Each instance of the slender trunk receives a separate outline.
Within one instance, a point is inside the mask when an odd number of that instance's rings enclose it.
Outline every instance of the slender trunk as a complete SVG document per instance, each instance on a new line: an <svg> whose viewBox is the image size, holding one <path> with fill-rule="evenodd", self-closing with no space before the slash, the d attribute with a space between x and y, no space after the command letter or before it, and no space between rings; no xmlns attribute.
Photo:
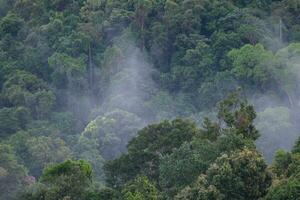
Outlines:
<svg viewBox="0 0 300 200"><path fill-rule="evenodd" d="M285 91L286 95L288 98L289 103L292 109L294 106L295 106L293 102L294 102L292 97L289 93Z"/></svg>
<svg viewBox="0 0 300 200"><path fill-rule="evenodd" d="M283 38L282 29L282 20L280 17L279 28L279 37L281 44L283 42Z"/></svg>
<svg viewBox="0 0 300 200"><path fill-rule="evenodd" d="M144 19L142 19L141 30L141 35L142 33L141 38L141 44L142 42L141 46L141 49L143 52L144 48Z"/></svg>
<svg viewBox="0 0 300 200"><path fill-rule="evenodd" d="M91 91L93 88L93 70L94 72L93 68L92 59L92 55L91 44L89 44L89 86Z"/></svg>
<svg viewBox="0 0 300 200"><path fill-rule="evenodd" d="M145 19L145 15L146 13L145 8L142 7L138 9L137 13L136 17L137 15L138 28L139 26L141 36L140 39L140 44L141 52L142 50L143 52L145 44L144 46L145 41L144 36L144 29Z"/></svg>
<svg viewBox="0 0 300 200"><path fill-rule="evenodd" d="M289 92L285 90L282 86L281 81L277 78L273 77L275 81L279 87L282 92L284 93L288 100L290 108L293 108L294 106L294 101L292 97L289 93Z"/></svg>

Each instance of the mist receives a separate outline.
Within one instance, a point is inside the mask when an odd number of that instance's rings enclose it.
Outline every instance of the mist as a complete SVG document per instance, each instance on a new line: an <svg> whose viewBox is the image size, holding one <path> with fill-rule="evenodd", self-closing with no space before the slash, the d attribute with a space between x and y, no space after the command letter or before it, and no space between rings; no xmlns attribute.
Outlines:
<svg viewBox="0 0 300 200"><path fill-rule="evenodd" d="M258 91L250 93L246 95L250 103L254 104L257 114L255 124L261 135L257 141L257 146L260 152L262 152L267 161L271 162L277 149L282 149L287 151L291 150L300 134L299 129L300 127L298 122L300 119L300 95L299 91L300 81L300 54L296 50L293 45L297 46L298 44L289 44L286 42L287 38L287 29L280 16L271 16L270 20L261 22L260 26L262 25L265 31L261 36L260 41L264 46L267 51L273 52L274 58L276 62L269 63L269 66L267 70L271 77L275 80L272 86L270 86L276 90L262 93Z"/></svg>
<svg viewBox="0 0 300 200"><path fill-rule="evenodd" d="M140 50L135 44L130 32L124 34L113 42L112 46L108 53L104 55L110 58L104 58L105 62L103 68L109 70L105 75L105 79L108 80L108 86L104 94L103 103L101 107L105 112L109 112L115 109L119 109L136 114L139 117L147 121L151 119L151 110L145 106L145 102L149 101L153 95L157 92L157 86L152 77L155 72L153 65L150 64L145 53Z"/></svg>
<svg viewBox="0 0 300 200"><path fill-rule="evenodd" d="M205 116L212 115L213 111L209 110L203 110L199 112L188 103L189 99L182 98L180 93L173 96L166 91L161 91L157 83L153 78L157 72L147 57L147 52L141 50L135 43L134 37L130 31L125 31L122 35L114 40L110 48L104 54L104 61L101 70L102 76L107 84L106 89L103 93L103 103L96 109L92 113L93 119L110 116L118 112L129 113L139 120L139 125L135 124L135 128L133 133L123 141L119 143L121 151L115 155L108 159L114 158L122 153L126 152L126 145L130 139L136 135L137 131L148 124L160 121L164 119L173 119L177 117L190 118L194 120L200 127ZM300 82L300 67L299 63L300 57L293 55L292 59L286 57L286 50L280 50L284 45L284 43L280 43L282 39L276 36L279 30L268 30L266 35L262 40L267 50L273 52L280 64L279 69L286 67L289 69L288 74L283 74L279 77L275 69L277 66L270 66L270 72L282 83L287 82L286 85L281 85L282 90L289 91L288 95L284 94L277 94L271 91L266 93L262 93L258 89L250 92L246 90L243 92L250 103L253 104L257 112L257 118L255 123L261 135L257 142L258 150L262 152L267 161L271 162L275 153L278 149L291 150L295 141L299 137L297 121L300 119L299 106L300 98L299 93L296 89ZM238 81L231 81L229 86L224 86L227 82L222 83L223 87L234 88L239 85ZM268 46L268 41L273 37L276 42L276 48L274 45ZM114 125L123 133L122 127L118 123ZM290 86L295 88L286 89Z"/></svg>
<svg viewBox="0 0 300 200"><path fill-rule="evenodd" d="M280 191L269 187L285 186L286 178L290 179L290 167L282 168L281 162L289 161L291 166L298 162L295 149L275 160L274 155L278 149L291 150L300 134L300 5L297 0L197 1L82 0L78 1L63 0L45 1L1 0L0 6L0 199L38 199L42 197L54 199L125 199L133 197L149 200L148 195L156 194L152 199L200 199L208 195L228 199L240 198L257 199L265 198L265 194ZM232 164L232 170L218 183L212 178L223 174L222 168ZM228 95L245 104L239 107L232 106ZM256 117L252 109L249 104L254 106ZM274 175L268 179L269 171Z"/></svg>

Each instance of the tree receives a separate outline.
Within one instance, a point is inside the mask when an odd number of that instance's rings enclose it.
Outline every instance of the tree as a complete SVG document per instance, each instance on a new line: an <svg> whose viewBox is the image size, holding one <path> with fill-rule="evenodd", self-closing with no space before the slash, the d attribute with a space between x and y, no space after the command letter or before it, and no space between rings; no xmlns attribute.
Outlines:
<svg viewBox="0 0 300 200"><path fill-rule="evenodd" d="M203 176L199 176L197 180L190 186L188 186L182 190L175 196L175 200L192 200L190 199L197 200L219 200L223 199L223 197L215 186L209 184L207 180L205 175L201 175Z"/></svg>
<svg viewBox="0 0 300 200"><path fill-rule="evenodd" d="M0 144L0 199L5 199L10 200L14 197L16 196L17 192L19 192L23 189L24 189L26 183L25 180L26 175L27 177L27 172L25 167L18 163L17 158L11 146L3 144Z"/></svg>
<svg viewBox="0 0 300 200"><path fill-rule="evenodd" d="M4 96L7 100L10 105L17 106L25 106L28 100L31 96L33 94L41 90L49 90L49 88L46 83L35 75L23 70L17 70L10 73L9 73L3 85L2 92Z"/></svg>
<svg viewBox="0 0 300 200"><path fill-rule="evenodd" d="M135 11L136 15L135 13L136 23L140 33L140 38L141 42L140 48L143 50L145 46L145 20L147 19L147 15L150 11L153 3L152 4L152 0L136 0L135 2L134 0Z"/></svg>
<svg viewBox="0 0 300 200"><path fill-rule="evenodd" d="M216 158L218 154L216 150L216 145L208 140L203 140L201 143L195 144L195 141L190 142L193 144L183 143L178 149L174 149L172 154L166 155L161 158L159 168L159 182L160 186L169 198L173 198L180 190L189 185L193 183L201 173L205 173L211 162Z"/></svg>
<svg viewBox="0 0 300 200"><path fill-rule="evenodd" d="M80 137L75 151L78 158L83 159L90 163L93 168L93 176L94 180L98 181L102 181L106 178L105 177L103 170L103 166L105 162L105 159L104 159L99 151L99 144L95 141L86 137Z"/></svg>
<svg viewBox="0 0 300 200"><path fill-rule="evenodd" d="M231 50L228 54L229 59L232 61L232 72L235 77L243 83L250 85L254 85L262 90L268 89L268 85L274 81L272 76L270 67L276 66L276 60L274 55L266 50L264 48L261 44L257 44L254 46L247 44L239 49L235 49Z"/></svg>
<svg viewBox="0 0 300 200"><path fill-rule="evenodd" d="M295 153L300 153L300 136L296 141L296 142L292 150L292 153L297 154Z"/></svg>
<svg viewBox="0 0 300 200"><path fill-rule="evenodd" d="M141 119L135 115L131 113L121 110L116 110L109 113L104 114L97 117L87 125L85 129L81 134L80 140L86 139L86 140L96 144L97 148L104 159L109 160L114 159L126 151L126 146L128 142L132 139L138 130L138 128L142 127L143 123Z"/></svg>
<svg viewBox="0 0 300 200"><path fill-rule="evenodd" d="M55 126L56 128L60 130L63 135L60 136L63 138L67 138L75 134L76 133L75 126L75 121L74 117L71 112L53 112L50 119L51 119L51 121Z"/></svg>
<svg viewBox="0 0 300 200"><path fill-rule="evenodd" d="M27 149L29 156L24 159L29 159L25 161L28 165L28 169L29 168L32 175L39 176L44 168L48 165L55 163L58 163L68 159L72 158L72 153L68 146L66 146L65 142L59 138L54 138L43 136L39 136L41 137L35 137L29 138L26 142Z"/></svg>
<svg viewBox="0 0 300 200"><path fill-rule="evenodd" d="M211 67L213 62L212 57L211 51L209 47L202 38L197 37L197 35L190 35L191 39L184 35L180 35L177 39L178 47L183 49L181 54L180 50L177 55L174 55L173 60L173 65L171 71L166 78L170 79L172 81L170 87L175 91L184 91L184 92L197 90L197 88L204 81L205 77L209 76L211 72ZM192 46L185 49L182 44L189 45L185 42L192 42L187 40L194 40Z"/></svg>
<svg viewBox="0 0 300 200"><path fill-rule="evenodd" d="M298 140L293 148L292 152L286 152L282 150L277 151L273 162L270 168L276 176L273 181L272 185L269 189L267 194L264 199L268 200L272 199L277 200L286 199L288 200L293 199L297 199L300 194L299 192L300 182L300 176L299 178L300 172L300 155L297 151L298 145L299 144Z"/></svg>
<svg viewBox="0 0 300 200"><path fill-rule="evenodd" d="M125 185L122 191L123 197L124 200L141 200L145 199L150 200L158 200L159 198L158 191L152 183L144 176L140 176Z"/></svg>
<svg viewBox="0 0 300 200"><path fill-rule="evenodd" d="M35 93L28 99L28 106L31 108L33 116L36 116L37 119L42 119L48 116L51 112L55 102L56 97L54 95L52 91L49 91L43 90Z"/></svg>
<svg viewBox="0 0 300 200"><path fill-rule="evenodd" d="M195 124L188 120L176 119L172 121L164 121L158 124L152 124L138 131L138 136L131 140L128 145L128 153L116 159L105 164L105 170L108 183L114 187L118 187L123 184L133 179L138 175L143 175L148 176L149 180L158 182L159 170L159 158L163 156L171 153L173 149L178 147L185 142L191 141L193 137L198 131Z"/></svg>
<svg viewBox="0 0 300 200"><path fill-rule="evenodd" d="M5 108L7 107L0 109L0 137L3 138L4 138L16 132L25 128L27 123L29 122L31 117L29 112L27 108L21 107Z"/></svg>
<svg viewBox="0 0 300 200"><path fill-rule="evenodd" d="M246 147L252 150L255 150L254 141L257 137L258 132L253 125L253 121L255 117L255 113L253 107L245 102L239 99L239 91L238 90L230 94L230 95L218 104L218 122L214 122L205 117L202 127L193 138L189 143L183 143L179 148L173 149L173 153L165 155L160 159L159 166L159 182L160 186L166 194L171 199L181 190L194 182L199 175L206 172L208 168L215 160L219 156L226 154L230 154L234 151L242 150Z"/></svg>
<svg viewBox="0 0 300 200"><path fill-rule="evenodd" d="M0 24L0 35L3 36L6 34L10 34L15 37L18 33L22 27L23 23L23 21L20 17L13 13L8 13L5 17L1 19Z"/></svg>
<svg viewBox="0 0 300 200"><path fill-rule="evenodd" d="M11 10L12 7L14 2L9 0L1 0L0 3L0 9L1 7L0 12L0 16L2 17L6 15L9 10Z"/></svg>
<svg viewBox="0 0 300 200"><path fill-rule="evenodd" d="M233 128L236 134L240 134L246 139L256 140L259 136L259 134L257 130L254 125L254 120L256 117L256 113L253 106L247 103L247 101L239 99L240 89L238 89L228 95L225 99L219 102L218 107L218 114L219 126L221 126L223 121L228 128Z"/></svg>
<svg viewBox="0 0 300 200"><path fill-rule="evenodd" d="M272 172L278 176L278 177L285 176L286 176L286 172L288 168L292 161L292 155L288 152L283 151L285 150L278 150L276 153L272 164L271 167Z"/></svg>
<svg viewBox="0 0 300 200"><path fill-rule="evenodd" d="M186 141L190 141L197 133L197 129L195 124L188 120L177 119L170 121L165 120L158 124L153 124L146 127L142 129L138 132L138 137L133 138L128 145L128 152L137 152L142 150L146 150L154 153L158 155L162 155L171 153L173 149L179 147L182 143Z"/></svg>
<svg viewBox="0 0 300 200"><path fill-rule="evenodd" d="M64 141L58 137L56 138L51 137L47 136L34 136L34 130L29 130L27 131L20 131L13 135L9 139L9 143L17 154L20 161L28 168L29 174L37 178L41 175L43 169L49 165L61 162L65 160L73 157L72 153L70 149ZM41 128L37 130L41 135L45 135L45 133L41 133L41 130L46 131L45 129Z"/></svg>
<svg viewBox="0 0 300 200"><path fill-rule="evenodd" d="M236 81L232 75L230 71L226 70L227 71L216 73L213 77L209 77L205 79L205 82L203 82L197 92L199 93L199 103L198 103L200 108L204 108L212 106L215 106L217 102L221 101L222 99L226 98L227 94L228 94L236 89Z"/></svg>
<svg viewBox="0 0 300 200"><path fill-rule="evenodd" d="M52 91L49 87L44 81L33 74L29 73L30 72L18 70L9 75L4 83L2 91L4 99L6 100L6 104L14 106L22 106L27 107L31 111L31 115L38 119L46 118L51 112L56 99Z"/></svg>
<svg viewBox="0 0 300 200"><path fill-rule="evenodd" d="M226 199L257 199L264 196L267 192L267 188L271 185L271 174L268 172L266 163L264 161L261 155L254 150L244 149L233 152L230 156L225 154L219 157L210 167L207 171L207 179L209 183L217 188L224 197Z"/></svg>
<svg viewBox="0 0 300 200"><path fill-rule="evenodd" d="M140 127L144 124L142 120L134 114L127 112L123 110L115 110L108 113L103 114L98 116L87 125L84 130L80 135L76 149L76 153L79 158L86 160L92 164L93 168L93 176L96 180L100 181L104 181L104 174L102 166L106 160L112 160L117 158L123 153L127 151L126 147L128 143L135 135Z"/></svg>
<svg viewBox="0 0 300 200"><path fill-rule="evenodd" d="M157 93L153 95L151 99L146 103L147 107L145 108L151 112L151 116L153 115L158 120L171 118L175 116L189 117L192 113L196 111L196 107L190 102L192 98L191 96L184 93L171 94L165 91L158 91Z"/></svg>
<svg viewBox="0 0 300 200"><path fill-rule="evenodd" d="M106 188L104 188L97 190L90 190L87 195L87 200L118 200L120 199L120 195L119 192L110 188L104 187Z"/></svg>
<svg viewBox="0 0 300 200"><path fill-rule="evenodd" d="M261 156L254 150L245 149L241 150L237 150L228 155L229 154L224 154L217 158L215 162L211 164L206 173L199 176L196 182L180 191L176 196L175 199L205 199L244 199L257 199L264 196L266 194L267 190L271 183L271 174L267 170L267 166Z"/></svg>
<svg viewBox="0 0 300 200"><path fill-rule="evenodd" d="M34 20L37 24L41 19L41 17L44 17L44 2L42 1L35 0L31 1L27 0L17 0L15 3L15 9L18 14L24 19L27 20Z"/></svg>
<svg viewBox="0 0 300 200"><path fill-rule="evenodd" d="M85 69L84 60L81 58L74 58L64 53L54 53L48 60L49 66L53 69L52 78L53 82L57 87L58 88L68 89L72 91L83 91L86 86L85 79L84 80L85 74Z"/></svg>
<svg viewBox="0 0 300 200"><path fill-rule="evenodd" d="M92 170L89 164L82 160L75 161L67 160L65 162L50 166L44 169L40 182L41 184L37 189L37 190L32 187L32 190L29 190L23 194L23 198L34 199L56 200L65 199L84 200L88 192L88 188L91 183L91 176Z"/></svg>
<svg viewBox="0 0 300 200"><path fill-rule="evenodd" d="M264 200L294 200L298 198L299 198L300 192L299 193L300 183L300 174L296 174L296 175L287 179L284 179L269 189L268 193L267 194L264 198Z"/></svg>
<svg viewBox="0 0 300 200"><path fill-rule="evenodd" d="M214 62L220 65L220 66L223 69L227 67L225 61L226 61L226 57L229 51L233 49L234 48L239 48L243 43L241 37L238 33L233 32L227 33L223 32L219 31L221 32L216 32L212 34L211 38L212 42L212 47L214 58Z"/></svg>
<svg viewBox="0 0 300 200"><path fill-rule="evenodd" d="M29 175L25 177L25 182L30 185L28 196L18 199L39 200L58 200L75 198L83 200L116 199L128 198L143 199L151 198L138 184L152 191L150 185L155 186L163 199L238 199L238 193L230 194L229 185L247 195L254 191L263 192L255 189L245 192L245 178L239 176L240 171L235 169L234 162L242 158L230 157L245 149L255 152L255 143L270 162L276 147L289 148L297 135L300 101L299 79L300 35L300 0L74 0L0 0L0 144L10 144L18 164L26 167ZM93 167L92 180L81 192L76 179L70 174L58 176L56 184L41 180L42 168L70 159L85 159ZM300 159L297 146L290 152L279 152L270 166L274 179L271 191L280 184L280 188L290 180L298 179ZM221 188L206 171L214 164L222 167L215 173L228 175ZM200 128L187 120L172 120L178 117L190 117L200 122L206 112L210 114ZM231 95L215 107L216 103L239 86L243 88L242 95ZM6 167L0 166L1 181L12 173ZM68 194L73 183L79 194ZM253 106L248 103L243 95L258 108L257 119ZM229 165L234 173L224 172L221 168ZM101 189L106 178L109 188ZM145 177L146 181L136 181L137 177ZM155 123L139 131L147 123ZM228 161L220 159L224 155L228 155ZM13 185L9 182L9 190L13 192ZM252 199L263 198L261 193ZM241 163L239 168L249 171ZM160 123L160 119L172 119ZM270 96L266 102L260 100ZM0 187L7 187L2 181ZM19 186L19 178L15 183ZM121 193L126 188L126 194ZM261 138L256 142L261 133Z"/></svg>

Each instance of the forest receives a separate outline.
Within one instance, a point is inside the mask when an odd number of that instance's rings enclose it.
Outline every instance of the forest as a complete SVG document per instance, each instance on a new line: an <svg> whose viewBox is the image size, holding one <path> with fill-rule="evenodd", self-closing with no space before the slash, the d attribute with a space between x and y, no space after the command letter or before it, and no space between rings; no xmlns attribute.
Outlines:
<svg viewBox="0 0 300 200"><path fill-rule="evenodd" d="M300 200L300 0L0 0L0 200Z"/></svg>

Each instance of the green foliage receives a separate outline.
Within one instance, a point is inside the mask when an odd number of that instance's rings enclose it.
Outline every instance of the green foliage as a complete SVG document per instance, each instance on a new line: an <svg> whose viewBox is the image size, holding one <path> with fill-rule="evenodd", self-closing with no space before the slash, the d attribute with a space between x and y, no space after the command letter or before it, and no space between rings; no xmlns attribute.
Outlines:
<svg viewBox="0 0 300 200"><path fill-rule="evenodd" d="M10 137L8 142L13 148L17 154L20 161L28 170L30 175L38 177L42 174L42 170L46 167L51 164L58 163L73 157L73 154L71 150L68 146L65 141L58 137L48 136L40 136L34 135L34 131L40 131L38 130L32 130L30 131L20 131Z"/></svg>
<svg viewBox="0 0 300 200"><path fill-rule="evenodd" d="M292 150L292 153L297 154L295 153L300 153L300 139L299 137L296 141L296 142Z"/></svg>
<svg viewBox="0 0 300 200"><path fill-rule="evenodd" d="M62 163L46 168L43 173L42 178L43 181L47 181L51 182L55 181L56 178L62 176L74 176L76 172L77 173L81 174L85 180L86 181L91 178L91 174L92 170L89 164L82 160L76 161L69 160Z"/></svg>
<svg viewBox="0 0 300 200"><path fill-rule="evenodd" d="M278 150L275 155L274 159L270 167L270 168L275 175L277 175L278 179L284 179L287 177L293 176L293 175L297 174L300 170L299 166L300 160L300 154L296 151L293 150L292 152L286 152L282 150ZM297 143L296 143L293 149L296 149L297 147Z"/></svg>
<svg viewBox="0 0 300 200"><path fill-rule="evenodd" d="M223 197L214 185L209 185L208 181L206 180L206 176L202 175L203 176L199 176L197 180L191 185L193 186L188 186L178 193L175 197L176 200L188 200L192 199L203 200L212 200L210 199L219 200L223 198Z"/></svg>
<svg viewBox="0 0 300 200"><path fill-rule="evenodd" d="M46 84L46 83L34 75L25 71L17 71L12 73L12 75L7 77L7 79L4 83L2 91L3 93L3 97L6 101L6 104L16 106L26 106L31 111L31 115L38 119L47 117L52 110L55 101L55 97L53 93Z"/></svg>
<svg viewBox="0 0 300 200"><path fill-rule="evenodd" d="M225 199L231 198L236 199L256 199L266 194L266 189L270 186L271 182L271 177L270 173L266 169L267 166L263 159L261 155L256 152L252 150L245 149L243 150L234 152L229 156L225 154L218 158L215 163L211 165L207 172L207 177L208 181L218 189Z"/></svg>
<svg viewBox="0 0 300 200"><path fill-rule="evenodd" d="M194 182L198 175L206 171L210 163L216 158L217 154L215 145L209 141L205 140L199 144L193 145L185 143L178 148L174 150L172 154L162 157L159 167L160 177L160 185L165 193L169 196L173 196L179 192L185 186Z"/></svg>
<svg viewBox="0 0 300 200"><path fill-rule="evenodd" d="M116 158L120 156L121 154L126 152L126 145L134 136L143 123L141 119L135 115L131 113L121 110L115 110L115 111L99 116L88 124L83 132L82 132L78 142L77 149L77 153L81 159L85 159L91 163L94 169L93 173L94 173L95 178L103 180L104 174L102 168L105 160L111 160Z"/></svg>
<svg viewBox="0 0 300 200"><path fill-rule="evenodd" d="M16 193L20 191L24 188L25 184L25 178L27 174L25 167L18 163L17 158L10 145L0 144L0 199L11 199L16 196Z"/></svg>
<svg viewBox="0 0 300 200"><path fill-rule="evenodd" d="M85 68L84 67L84 63L83 59L79 58L73 58L63 53L55 53L48 59L49 65L49 67L53 69L52 78L55 85L59 88L75 90L75 91L80 89L82 90L86 88L86 85L84 77Z"/></svg>
<svg viewBox="0 0 300 200"><path fill-rule="evenodd" d="M188 120L176 119L172 121L164 121L158 124L152 124L140 130L137 137L133 138L128 145L128 153L115 160L109 162L105 165L105 169L108 183L114 186L119 186L132 179L139 174L147 176L151 180L158 180L159 170L159 159L160 157L171 153L174 148L178 148L182 143L191 141L194 135L197 134L197 130L196 125Z"/></svg>
<svg viewBox="0 0 300 200"><path fill-rule="evenodd" d="M30 121L30 115L27 109L23 107L17 107L13 108L4 108L0 109L0 137L6 137L18 131L23 129L28 121Z"/></svg>
<svg viewBox="0 0 300 200"><path fill-rule="evenodd" d="M258 44L254 46L248 44L244 46L240 49L236 49L232 50L228 53L228 57L232 60L232 72L239 80L253 84L258 84L254 86L265 89L266 85L270 84L272 77L269 71L269 66L276 65L274 55L270 52L266 51L262 45Z"/></svg>
<svg viewBox="0 0 300 200"><path fill-rule="evenodd" d="M159 124L150 125L138 132L138 136L130 141L128 147L128 154L123 155L119 158L109 162L105 165L106 173L108 176L108 182L117 188L139 175L145 175L159 185L163 192L164 198L173 199L176 194L186 187L194 182L201 173L205 173L211 164L216 160L218 156L225 154L231 154L233 151L242 150L247 147L253 151L255 150L254 140L256 137L250 137L245 134L258 133L253 124L253 121L256 115L252 107L245 102L239 101L237 91L219 104L219 121L223 121L226 125L221 128L221 124L212 121L206 118L203 125L203 129L196 128L192 123L178 119L172 122L164 121ZM236 125L235 121L239 115L248 116L247 126L240 126ZM184 133L188 133L185 137L180 136ZM177 139L183 143L177 143Z"/></svg>
<svg viewBox="0 0 300 200"><path fill-rule="evenodd" d="M159 197L158 192L154 185L151 184L147 178L147 177L144 176L140 176L131 182L125 185L122 191L123 197L124 200L144 200L142 199L157 200Z"/></svg>
<svg viewBox="0 0 300 200"><path fill-rule="evenodd" d="M159 155L162 155L171 153L172 149L178 147L185 141L190 141L195 134L197 134L197 129L195 124L188 120L176 119L172 121L164 121L158 124L153 124L148 126L144 128L138 132L138 137L133 138L128 145L128 152L137 152L143 150L147 150L148 152L152 152Z"/></svg>
<svg viewBox="0 0 300 200"><path fill-rule="evenodd" d="M88 188L91 182L91 176L92 170L89 164L82 160L75 161L67 160L65 162L47 167L43 172L43 174L41 177L41 185L36 185L37 189L32 188L24 193L22 197L29 199L40 199L51 200L68 199L81 200L85 198L88 192Z"/></svg>
<svg viewBox="0 0 300 200"><path fill-rule="evenodd" d="M11 34L12 36L16 36L22 27L23 23L23 20L15 14L13 13L8 13L6 16L1 19L0 24L0 35L3 36L6 34Z"/></svg>
<svg viewBox="0 0 300 200"><path fill-rule="evenodd" d="M25 161L27 165L30 170L31 174L38 176L39 176L44 168L48 165L54 163L58 163L63 161L72 157L72 155L71 151L68 146L66 146L65 142L59 138L54 138L42 136L40 137L34 137L27 140L25 144L27 148L28 156Z"/></svg>
<svg viewBox="0 0 300 200"><path fill-rule="evenodd" d="M200 105L202 107L206 107L215 106L216 102L220 100L225 98L227 94L235 90L236 88L236 82L232 76L231 72L229 71L225 71L223 72L219 72L213 77L211 77L204 82L201 86L198 91L200 96L199 101L201 102Z"/></svg>
<svg viewBox="0 0 300 200"><path fill-rule="evenodd" d="M141 119L135 115L131 113L121 110L117 110L110 113L108 113L103 116L99 116L94 120L89 123L84 130L81 135L80 141L85 139L91 143L96 143L97 148L102 156L106 159L113 159L117 157L122 153L126 151L126 146L128 142L136 133L139 127L141 127L142 123Z"/></svg>
<svg viewBox="0 0 300 200"><path fill-rule="evenodd" d="M6 80L3 86L3 93L8 95L7 96L8 100L13 104L19 105L17 104L19 103L20 104L25 102L19 101L15 96L11 96L14 94L13 90L20 90L20 92L25 92L34 93L40 90L47 89L47 87L46 83L35 75L25 71L21 70L16 70L18 71L13 71L8 74L6 74Z"/></svg>
<svg viewBox="0 0 300 200"><path fill-rule="evenodd" d="M285 173L287 169L291 163L292 161L292 157L290 153L283 150L278 150L275 155L274 160L271 167L273 173L280 177L280 176L285 175Z"/></svg>
<svg viewBox="0 0 300 200"><path fill-rule="evenodd" d="M157 120L172 118L175 114L175 116L179 115L180 116L189 116L192 112L196 111L196 110L195 106L191 103L186 103L191 100L191 96L189 96L183 93L174 95L172 95L166 92L158 92L152 97L150 101L146 104L147 108L150 108L152 112L156 117Z"/></svg>
<svg viewBox="0 0 300 200"><path fill-rule="evenodd" d="M120 198L119 192L116 191L110 188L103 188L99 190L93 190L89 191L87 195L86 194L86 199L89 200L119 200Z"/></svg>
<svg viewBox="0 0 300 200"><path fill-rule="evenodd" d="M75 130L74 123L74 118L71 112L54 112L51 117L51 120L54 125L63 133L65 134L62 136L69 136L70 134L74 134Z"/></svg>
<svg viewBox="0 0 300 200"><path fill-rule="evenodd" d="M274 160L271 166L271 169L273 173L277 175L276 179L273 180L273 183L264 199L296 199L299 195L299 180L300 164L300 154L296 151L298 143L296 143L294 147L294 149L291 153L281 150L277 152Z"/></svg>
<svg viewBox="0 0 300 200"><path fill-rule="evenodd" d="M300 194L299 192L300 184L300 179L299 174L297 175L296 173L296 175L287 179L284 179L282 180L274 186L270 188L268 193L264 199L267 200L284 200L282 199L289 200L293 200L298 198Z"/></svg>
<svg viewBox="0 0 300 200"><path fill-rule="evenodd" d="M247 149L233 151L230 155L224 154L217 158L215 162L211 164L205 175L202 174L191 186L187 186L176 195L175 199L257 199L265 195L271 183L271 175L266 168L267 166L261 156L256 151Z"/></svg>
<svg viewBox="0 0 300 200"><path fill-rule="evenodd" d="M82 137L84 138L81 138L77 147L76 150L77 157L78 157L81 159L83 159L89 162L93 168L93 178L94 178L99 181L103 181L104 180L104 176L103 167L105 160L101 155L98 149L98 145L99 146L96 142L97 141L90 140L86 138Z"/></svg>
<svg viewBox="0 0 300 200"><path fill-rule="evenodd" d="M228 97L221 101L218 105L218 119L224 121L226 125L230 128L235 128L237 134L241 134L244 138L248 138L254 140L256 140L259 136L259 134L254 125L254 120L256 117L256 112L254 111L254 107L251 105L247 104L247 102L240 99L238 95L239 95L239 91L237 90L228 95Z"/></svg>
<svg viewBox="0 0 300 200"><path fill-rule="evenodd" d="M9 184L1 184L0 198L11 200L17 190L23 188L23 177L29 172L25 182L29 185L26 193L18 199L43 200L78 199L82 200L117 199L256 199L263 198L268 183L263 181L265 166L255 151L255 140L262 136L257 142L258 148L270 162L274 153L279 147L289 149L298 135L299 91L299 59L300 53L299 2L295 0L200 0L51 0L0 0L0 149L6 148L0 168L0 181L5 180ZM270 168L275 177L268 198L281 199L293 198L297 189L300 160L298 142L291 153L278 151ZM205 118L201 129L188 120L158 121L180 117L192 117L201 122L201 113L217 114L216 121ZM254 108L237 92L223 98L237 87L243 87L241 94L253 102L258 111L257 120ZM87 160L92 167L92 171L81 161L64 161L72 158ZM247 179L248 173L254 177L252 182ZM49 174L40 175L44 167ZM210 173L222 178L216 181ZM102 188L105 182L113 188ZM266 96L267 101L261 100L260 96ZM154 123L148 126L138 131L148 123ZM64 163L48 167L59 162ZM35 184L33 175L38 180Z"/></svg>

